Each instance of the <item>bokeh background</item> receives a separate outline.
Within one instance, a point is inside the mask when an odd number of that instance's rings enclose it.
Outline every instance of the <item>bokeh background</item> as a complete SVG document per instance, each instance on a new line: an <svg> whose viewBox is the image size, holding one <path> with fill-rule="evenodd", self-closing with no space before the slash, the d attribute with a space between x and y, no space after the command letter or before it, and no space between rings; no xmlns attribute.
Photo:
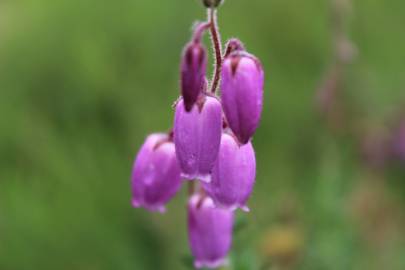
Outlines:
<svg viewBox="0 0 405 270"><path fill-rule="evenodd" d="M162 215L131 208L129 180L133 159L147 134L170 129L173 118L172 102L178 97L180 51L190 37L192 22L205 18L205 12L198 0L119 0L111 1L77 0L0 0L0 270L58 269L62 270L147 269L192 269L187 241L185 208L186 188L169 204L168 214ZM265 105L261 126L254 139L258 164L257 184L250 202L251 214L238 213L233 249L228 270L301 269L376 269L405 270L405 154L399 151L399 125L405 105L405 2L401 0L273 0L228 0L218 13L223 40L238 36L250 51L261 59L266 71Z"/></svg>

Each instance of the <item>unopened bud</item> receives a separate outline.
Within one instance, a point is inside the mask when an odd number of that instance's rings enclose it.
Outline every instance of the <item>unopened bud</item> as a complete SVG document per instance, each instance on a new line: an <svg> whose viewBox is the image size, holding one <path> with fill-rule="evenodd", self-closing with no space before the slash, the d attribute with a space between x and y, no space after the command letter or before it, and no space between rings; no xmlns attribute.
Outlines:
<svg viewBox="0 0 405 270"><path fill-rule="evenodd" d="M184 51L182 60L181 65L181 93L184 99L184 103L186 111L189 112L197 101L198 97L203 90L205 84L205 80L207 61L207 55L206 50L202 44L198 42L190 42L186 47Z"/></svg>
<svg viewBox="0 0 405 270"><path fill-rule="evenodd" d="M220 0L203 0L203 4L208 8L215 7L217 7L224 1Z"/></svg>

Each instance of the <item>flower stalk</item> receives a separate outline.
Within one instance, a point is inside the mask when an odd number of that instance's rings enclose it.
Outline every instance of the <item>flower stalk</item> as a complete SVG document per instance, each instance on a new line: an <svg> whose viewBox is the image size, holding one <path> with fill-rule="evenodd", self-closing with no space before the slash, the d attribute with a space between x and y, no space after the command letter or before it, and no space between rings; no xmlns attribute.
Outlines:
<svg viewBox="0 0 405 270"><path fill-rule="evenodd" d="M220 36L218 29L217 22L217 11L215 8L211 8L209 9L208 10L208 19L210 23L210 28L211 38L213 46L215 57L215 67L213 76L211 84L211 93L215 94L217 87L219 83L221 70L222 66L222 48Z"/></svg>

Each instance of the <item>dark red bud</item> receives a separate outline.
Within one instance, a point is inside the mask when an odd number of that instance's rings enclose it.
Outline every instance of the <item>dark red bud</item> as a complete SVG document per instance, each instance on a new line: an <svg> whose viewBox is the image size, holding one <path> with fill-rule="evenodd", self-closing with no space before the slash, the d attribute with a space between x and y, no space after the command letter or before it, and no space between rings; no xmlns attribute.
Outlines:
<svg viewBox="0 0 405 270"><path fill-rule="evenodd" d="M203 4L208 8L217 7L224 1L220 0L203 0Z"/></svg>
<svg viewBox="0 0 405 270"><path fill-rule="evenodd" d="M207 53L205 47L201 43L197 42L191 42L185 47L183 54L181 66L181 94L184 100L184 104L187 112L189 112L197 101L200 94L204 89L205 83L206 70L207 62Z"/></svg>

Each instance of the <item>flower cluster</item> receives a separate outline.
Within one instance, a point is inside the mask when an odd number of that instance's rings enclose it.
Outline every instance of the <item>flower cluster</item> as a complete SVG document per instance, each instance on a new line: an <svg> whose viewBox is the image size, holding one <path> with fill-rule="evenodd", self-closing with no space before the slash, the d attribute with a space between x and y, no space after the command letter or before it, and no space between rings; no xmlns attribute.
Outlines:
<svg viewBox="0 0 405 270"><path fill-rule="evenodd" d="M259 123L263 102L264 73L261 64L257 58L247 52L241 42L236 39L228 40L225 53L221 52L222 48L216 23L216 8L222 1L203 1L208 8L208 21L197 25L191 40L184 49L181 61L181 96L175 104L174 128L167 134L153 134L148 136L137 156L132 171L132 205L153 211L165 212L165 205L180 189L182 182L188 181L190 187L189 191L188 214L189 241L196 268L206 267L214 268L224 264L231 246L234 211L239 208L248 212L247 202L254 186L256 171L255 153L251 141ZM216 66L212 81L208 82L206 74L207 64L207 51L202 41L202 36L207 31L211 32L216 59ZM216 89L219 84L221 91L221 96L216 95Z"/></svg>

